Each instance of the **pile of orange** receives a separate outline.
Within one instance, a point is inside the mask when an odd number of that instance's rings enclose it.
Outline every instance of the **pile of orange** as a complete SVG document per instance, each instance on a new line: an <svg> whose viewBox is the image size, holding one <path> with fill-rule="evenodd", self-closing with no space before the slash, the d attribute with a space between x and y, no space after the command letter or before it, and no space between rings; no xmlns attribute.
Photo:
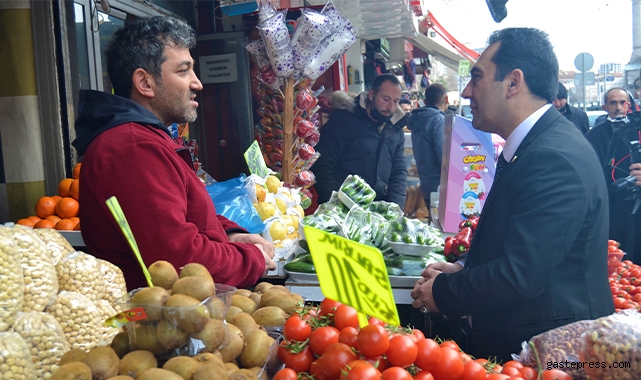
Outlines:
<svg viewBox="0 0 641 380"><path fill-rule="evenodd" d="M78 217L79 207L79 177L81 162L75 165L72 174L72 178L66 178L60 181L58 185L58 195L41 197L36 204L35 209L36 215L31 216L19 220L15 223L35 228L54 228L58 230L80 230L80 221Z"/></svg>

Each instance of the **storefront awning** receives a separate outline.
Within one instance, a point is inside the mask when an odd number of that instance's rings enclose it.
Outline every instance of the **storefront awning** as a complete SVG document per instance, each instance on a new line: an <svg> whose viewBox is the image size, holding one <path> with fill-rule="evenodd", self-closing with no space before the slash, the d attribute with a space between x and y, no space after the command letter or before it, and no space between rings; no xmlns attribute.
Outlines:
<svg viewBox="0 0 641 380"><path fill-rule="evenodd" d="M357 37L366 40L372 40L380 38L402 38L416 34L412 12L408 6L406 0L333 0L334 4L340 13L349 20L355 30Z"/></svg>
<svg viewBox="0 0 641 380"><path fill-rule="evenodd" d="M458 65L460 60L464 59L464 58L441 45L424 35L420 34L417 34L413 37L406 37L407 40L423 51L435 57L449 67L458 72Z"/></svg>

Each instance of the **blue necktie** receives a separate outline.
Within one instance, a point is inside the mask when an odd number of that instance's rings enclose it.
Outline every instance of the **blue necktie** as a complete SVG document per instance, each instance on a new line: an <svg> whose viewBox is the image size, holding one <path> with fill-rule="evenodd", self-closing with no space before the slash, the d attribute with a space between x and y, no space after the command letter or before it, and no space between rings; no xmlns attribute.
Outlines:
<svg viewBox="0 0 641 380"><path fill-rule="evenodd" d="M508 163L505 159L503 155L503 153L501 153L498 159L494 179L494 183L496 183L500 177L501 174L503 170L504 170Z"/></svg>

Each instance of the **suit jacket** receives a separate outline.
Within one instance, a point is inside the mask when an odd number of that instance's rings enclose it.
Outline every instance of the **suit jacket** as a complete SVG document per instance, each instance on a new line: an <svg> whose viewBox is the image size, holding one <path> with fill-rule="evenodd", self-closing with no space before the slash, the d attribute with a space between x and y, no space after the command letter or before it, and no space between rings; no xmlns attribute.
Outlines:
<svg viewBox="0 0 641 380"><path fill-rule="evenodd" d="M552 106L535 124L518 148L513 159L493 186L484 206L468 255L465 270L456 273L438 275L433 285L434 302L444 315L453 318L471 314L471 354L477 357L497 356L499 360L510 360L510 353L520 353L522 343L535 335L574 321L596 318L613 313L614 309L607 276L608 204L607 190L602 180L599 162L594 151L578 129Z"/></svg>

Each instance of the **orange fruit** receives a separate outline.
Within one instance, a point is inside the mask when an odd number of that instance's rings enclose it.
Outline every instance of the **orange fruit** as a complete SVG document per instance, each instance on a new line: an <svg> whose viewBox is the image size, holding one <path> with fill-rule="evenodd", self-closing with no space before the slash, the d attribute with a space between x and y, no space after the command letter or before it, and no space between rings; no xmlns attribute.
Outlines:
<svg viewBox="0 0 641 380"><path fill-rule="evenodd" d="M79 204L77 200L71 197L63 197L63 199L59 201L56 207L56 211L57 215L64 219L68 219L74 217L78 215L79 208Z"/></svg>
<svg viewBox="0 0 641 380"><path fill-rule="evenodd" d="M55 224L62 219L59 216L55 215L51 215L45 218L45 219L50 221Z"/></svg>
<svg viewBox="0 0 641 380"><path fill-rule="evenodd" d="M32 221L33 223L34 224L43 219L37 216L33 215L34 216L29 216L25 219L28 219Z"/></svg>
<svg viewBox="0 0 641 380"><path fill-rule="evenodd" d="M70 219L61 219L60 221L55 224L55 229L58 230L73 230L77 223L76 223Z"/></svg>
<svg viewBox="0 0 641 380"><path fill-rule="evenodd" d="M77 180L79 177L81 167L81 163L79 161L74 167L72 173L72 178Z"/></svg>
<svg viewBox="0 0 641 380"><path fill-rule="evenodd" d="M33 227L35 223L35 222L30 219L26 218L22 218L24 219L19 219L16 223L16 224L25 226L29 227Z"/></svg>
<svg viewBox="0 0 641 380"><path fill-rule="evenodd" d="M80 222L78 222L74 228L73 229L73 230L78 231L80 231Z"/></svg>
<svg viewBox="0 0 641 380"><path fill-rule="evenodd" d="M56 201L56 203L63 198L61 197L63 196L58 195L54 195L50 197Z"/></svg>
<svg viewBox="0 0 641 380"><path fill-rule="evenodd" d="M74 179L70 178L66 178L62 180L61 180L58 185L58 193L60 196L65 197L69 196L69 189Z"/></svg>
<svg viewBox="0 0 641 380"><path fill-rule="evenodd" d="M33 228L54 228L55 224L49 220L43 219L35 224Z"/></svg>
<svg viewBox="0 0 641 380"><path fill-rule="evenodd" d="M80 220L79 217L73 217L68 219L72 220L75 224L79 223Z"/></svg>
<svg viewBox="0 0 641 380"><path fill-rule="evenodd" d="M53 215L56 211L57 202L53 198L46 196L42 196L38 201L35 208L36 215L37 215L41 218L45 218L48 216Z"/></svg>
<svg viewBox="0 0 641 380"><path fill-rule="evenodd" d="M69 196L73 197L74 199L79 200L79 180L75 179L71 184L69 190Z"/></svg>

